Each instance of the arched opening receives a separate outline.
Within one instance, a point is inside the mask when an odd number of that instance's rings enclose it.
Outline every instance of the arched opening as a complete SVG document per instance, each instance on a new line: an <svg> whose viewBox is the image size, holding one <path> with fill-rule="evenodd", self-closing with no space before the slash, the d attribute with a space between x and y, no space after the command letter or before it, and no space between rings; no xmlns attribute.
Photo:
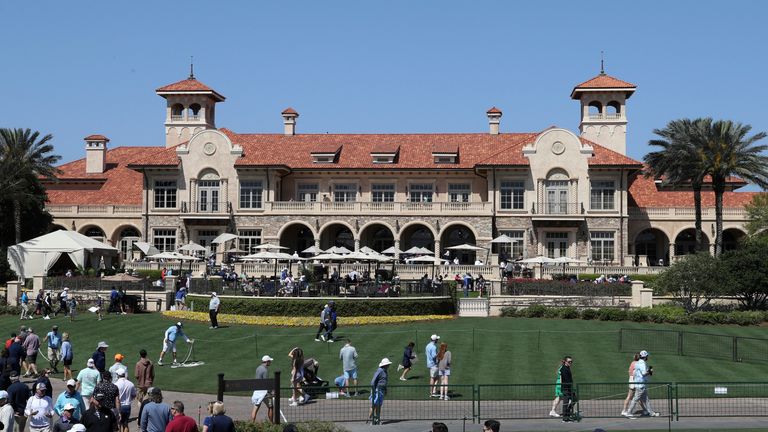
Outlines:
<svg viewBox="0 0 768 432"><path fill-rule="evenodd" d="M742 241L746 238L746 234L742 231L738 229L734 228L730 228L723 231L722 238L722 247L723 251L727 251L736 249L741 241Z"/></svg>
<svg viewBox="0 0 768 432"><path fill-rule="evenodd" d="M606 113L609 118L617 118L620 116L621 112L621 106L620 102L612 101L607 104L606 109Z"/></svg>
<svg viewBox="0 0 768 432"><path fill-rule="evenodd" d="M678 256L696 253L695 230L694 228L689 228L678 234L675 240L675 255ZM702 251L709 251L709 239L702 231Z"/></svg>
<svg viewBox="0 0 768 432"><path fill-rule="evenodd" d="M352 232L346 225L335 223L337 224L332 224L324 228L320 235L320 248L326 250L332 247L337 246L341 247L342 246L354 252L354 237Z"/></svg>
<svg viewBox="0 0 768 432"><path fill-rule="evenodd" d="M293 223L284 227L279 238L279 243L281 246L289 248L286 252L291 253L295 252L300 253L304 250L314 245L314 235L309 227L301 223Z"/></svg>
<svg viewBox="0 0 768 432"><path fill-rule="evenodd" d="M552 170L548 173L545 185L545 204L542 213L547 214L562 214L575 213L577 207L573 205L569 207L569 175L564 169L557 168Z"/></svg>
<svg viewBox="0 0 768 432"><path fill-rule="evenodd" d="M104 232L100 227L96 226L89 226L84 230L83 235L87 236L102 242L106 242L106 236Z"/></svg>
<svg viewBox="0 0 768 432"><path fill-rule="evenodd" d="M188 111L188 120L198 120L201 108L200 104L194 103L189 106Z"/></svg>
<svg viewBox="0 0 768 432"><path fill-rule="evenodd" d="M639 233L635 239L635 262L639 265L646 265L650 266L665 265L669 265L669 240L666 234L657 229L650 228Z"/></svg>
<svg viewBox="0 0 768 432"><path fill-rule="evenodd" d="M177 104L172 105L171 110L172 121L173 120L182 120L183 118L183 114L184 108L182 104L177 103Z"/></svg>
<svg viewBox="0 0 768 432"><path fill-rule="evenodd" d="M603 112L603 107L601 103L597 101L593 101L588 104L589 116L591 118L600 118Z"/></svg>
<svg viewBox="0 0 768 432"><path fill-rule="evenodd" d="M406 250L412 247L424 247L431 250L434 250L435 239L433 233L427 226L420 224L415 224L409 226L402 231L400 237L400 250Z"/></svg>
<svg viewBox="0 0 768 432"><path fill-rule="evenodd" d="M386 226L382 224L373 224L364 228L360 235L360 247L366 246L371 248L376 251L380 252L394 245L394 236L391 230Z"/></svg>
<svg viewBox="0 0 768 432"><path fill-rule="evenodd" d="M220 179L218 173L213 170L209 169L202 172L199 177L197 198L199 199L193 206L193 211L207 213L217 213L226 210L226 203L220 201Z"/></svg>
<svg viewBox="0 0 768 432"><path fill-rule="evenodd" d="M448 250L449 247L465 244L475 245L476 241L474 234L469 228L463 225L457 224L449 227L444 230L441 236L441 257L448 257L452 260L458 258L460 264L473 264L476 259L476 252L464 250ZM449 255L444 254L449 251Z"/></svg>
<svg viewBox="0 0 768 432"><path fill-rule="evenodd" d="M133 250L133 243L140 240L140 234L138 230L133 227L125 227L119 232L118 239L118 247L120 254L120 260L129 260L132 258Z"/></svg>

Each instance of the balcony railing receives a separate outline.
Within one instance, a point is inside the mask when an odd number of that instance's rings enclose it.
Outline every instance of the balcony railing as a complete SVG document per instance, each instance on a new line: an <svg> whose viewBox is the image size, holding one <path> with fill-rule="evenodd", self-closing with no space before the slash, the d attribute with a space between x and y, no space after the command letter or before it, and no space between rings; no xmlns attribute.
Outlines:
<svg viewBox="0 0 768 432"><path fill-rule="evenodd" d="M46 206L46 210L54 216L73 215L113 215L117 214L124 215L139 215L143 208L139 205L89 205L50 205Z"/></svg>
<svg viewBox="0 0 768 432"><path fill-rule="evenodd" d="M331 213L348 214L389 214L393 213L400 214L477 214L484 215L492 213L492 202L328 202L274 201L265 203L264 208L265 212L273 213L308 214Z"/></svg>
<svg viewBox="0 0 768 432"><path fill-rule="evenodd" d="M581 203L548 202L541 202L534 206L533 211L534 214L551 215L576 215L584 213L584 209Z"/></svg>
<svg viewBox="0 0 768 432"><path fill-rule="evenodd" d="M189 202L182 202L181 213L190 214L223 214L231 212L231 203L224 201L193 201Z"/></svg>
<svg viewBox="0 0 768 432"><path fill-rule="evenodd" d="M667 219L693 218L696 210L692 207L663 207L659 208L651 207L643 207L639 208L629 208L629 216L634 219L658 218ZM747 219L747 212L744 208L738 207L728 207L723 209L723 217L729 219ZM715 218L715 208L711 207L704 207L702 210L702 218Z"/></svg>
<svg viewBox="0 0 768 432"><path fill-rule="evenodd" d="M620 113L590 113L588 117L595 120L604 119L612 120L613 119L622 119L623 115Z"/></svg>

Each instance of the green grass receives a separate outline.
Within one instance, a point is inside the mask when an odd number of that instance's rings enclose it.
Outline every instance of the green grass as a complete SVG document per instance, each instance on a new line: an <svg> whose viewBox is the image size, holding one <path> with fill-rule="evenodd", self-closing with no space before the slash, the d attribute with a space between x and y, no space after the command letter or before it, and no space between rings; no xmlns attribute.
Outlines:
<svg viewBox="0 0 768 432"><path fill-rule="evenodd" d="M423 348L432 333L439 333L453 355L452 384L549 383L553 381L559 358L566 354L574 357L574 377L577 382L624 382L630 355L618 352L617 330L622 327L684 330L757 337L763 337L766 329L759 327L716 326L683 326L599 321L497 318L463 318L450 321L392 325L345 327L341 316L337 337L351 337L360 355L358 362L361 385L367 385L379 361L386 356L393 361L391 384L397 384L395 366L401 359L403 347L410 341L416 341L418 360L408 384L426 384ZM319 375L330 382L341 373L338 353L343 344L314 342L315 329L238 326L209 331L207 323L185 323L186 334L196 339L195 358L206 363L200 367L172 369L166 366L158 368L156 384L168 390L215 393L217 373L223 372L227 378L252 378L261 355L268 354L275 358L271 371L281 369L286 379L290 369L287 354L293 346L302 346L307 357L316 357L320 362ZM146 348L154 362L158 357L164 330L174 322L157 314L110 316L99 323L90 313L71 323L63 319L26 321L42 336L55 324L59 324L62 331L71 332L75 354L74 367L81 368L100 340L105 340L110 344L108 360L118 351L126 356L125 363L132 368L141 348ZM700 381L765 381L764 364L744 363L669 355L655 355L651 352L650 364L654 366L654 380L661 382ZM0 321L8 333L20 325L18 318L3 316ZM178 354L183 360L189 348L181 341Z"/></svg>

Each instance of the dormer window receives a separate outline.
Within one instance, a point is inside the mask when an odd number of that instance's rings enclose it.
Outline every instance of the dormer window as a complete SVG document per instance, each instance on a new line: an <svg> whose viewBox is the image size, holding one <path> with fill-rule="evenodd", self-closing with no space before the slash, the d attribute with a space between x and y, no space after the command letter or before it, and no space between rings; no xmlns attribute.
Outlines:
<svg viewBox="0 0 768 432"><path fill-rule="evenodd" d="M434 158L434 163L437 164L455 164L457 161L458 155L453 154L451 155L433 154Z"/></svg>
<svg viewBox="0 0 768 432"><path fill-rule="evenodd" d="M313 163L324 164L329 164L337 162L342 146L335 144L330 145L319 145L314 148L311 152Z"/></svg>
<svg viewBox="0 0 768 432"><path fill-rule="evenodd" d="M432 153L435 164L454 164L458 162L459 149L457 144L449 143L439 143L433 145Z"/></svg>
<svg viewBox="0 0 768 432"><path fill-rule="evenodd" d="M390 143L377 143L373 148L371 152L372 162L375 164L391 164L395 163L399 152L399 145L394 144Z"/></svg>

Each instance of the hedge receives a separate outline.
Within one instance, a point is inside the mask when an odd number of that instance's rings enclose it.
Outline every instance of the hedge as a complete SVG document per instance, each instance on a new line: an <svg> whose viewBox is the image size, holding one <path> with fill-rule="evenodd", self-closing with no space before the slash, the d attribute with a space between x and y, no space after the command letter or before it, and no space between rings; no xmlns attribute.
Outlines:
<svg viewBox="0 0 768 432"><path fill-rule="evenodd" d="M610 321L626 321L659 323L704 325L711 324L732 324L744 326L757 325L768 321L768 311L729 311L725 312L717 311L695 312L688 315L682 307L671 305L662 305L652 308L627 309L614 307L579 309L572 307L549 307L541 305L532 305L526 308L520 309L513 307L502 308L502 317L545 318L576 319Z"/></svg>
<svg viewBox="0 0 768 432"><path fill-rule="evenodd" d="M452 315L456 313L454 301L448 298L440 299L391 298L347 299L334 299L339 316L380 316L403 315ZM280 316L317 316L329 299L317 298L294 299L290 298L232 298L222 297L220 313L247 315ZM208 296L189 295L187 302L194 301L207 304Z"/></svg>

